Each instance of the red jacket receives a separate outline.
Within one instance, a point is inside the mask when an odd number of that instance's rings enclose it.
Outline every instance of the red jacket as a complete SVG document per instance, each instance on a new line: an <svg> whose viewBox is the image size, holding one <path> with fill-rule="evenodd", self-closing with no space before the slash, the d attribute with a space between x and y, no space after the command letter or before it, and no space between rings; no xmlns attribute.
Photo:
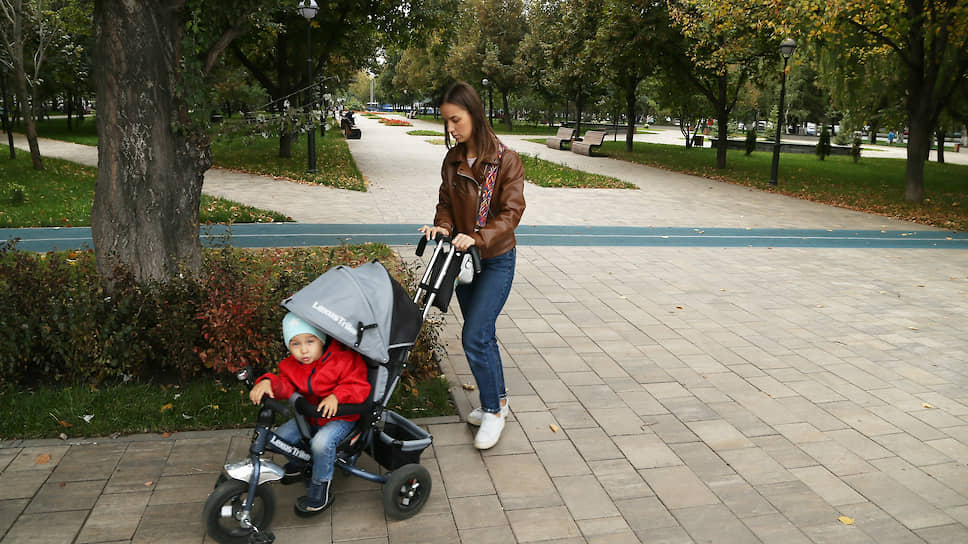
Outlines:
<svg viewBox="0 0 968 544"><path fill-rule="evenodd" d="M335 340L331 340L328 347L320 359L310 364L303 364L291 356L280 362L278 375L267 372L256 381L270 380L275 400L287 400L294 392L298 392L315 406L324 398L331 394L335 395L339 404L357 404L365 402L369 395L371 387L367 380L367 369L361 355L347 348ZM321 426L331 419L340 419L348 421L357 421L360 415L348 415L331 418L319 418L314 424Z"/></svg>

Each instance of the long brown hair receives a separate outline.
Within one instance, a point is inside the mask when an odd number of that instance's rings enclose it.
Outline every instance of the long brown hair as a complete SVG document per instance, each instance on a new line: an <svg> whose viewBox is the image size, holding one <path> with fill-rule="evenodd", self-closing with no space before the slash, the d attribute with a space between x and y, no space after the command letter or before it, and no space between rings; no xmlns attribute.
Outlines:
<svg viewBox="0 0 968 544"><path fill-rule="evenodd" d="M478 159L474 165L473 170L476 176L480 176L483 167L481 158L486 161L496 158L498 149L498 141L485 115L482 100L474 88L466 82L457 81L446 91L442 103L449 103L465 109L471 117L474 143L474 150L463 149L466 156L470 150ZM452 143L450 133L447 129L447 122L445 118L445 142L448 149L467 145L463 143Z"/></svg>

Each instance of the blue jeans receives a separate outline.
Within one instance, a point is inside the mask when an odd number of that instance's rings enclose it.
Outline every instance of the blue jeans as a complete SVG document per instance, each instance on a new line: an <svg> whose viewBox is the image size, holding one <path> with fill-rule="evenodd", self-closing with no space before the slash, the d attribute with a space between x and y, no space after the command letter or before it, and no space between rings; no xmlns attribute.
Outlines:
<svg viewBox="0 0 968 544"><path fill-rule="evenodd" d="M356 422L335 419L329 421L323 426L318 428L310 442L313 457L312 480L314 484L332 480L337 446L346 438L355 426ZM281 438L289 443L296 444L300 441L301 435L293 418L276 429L275 433Z"/></svg>
<svg viewBox="0 0 968 544"><path fill-rule="evenodd" d="M501 255L481 260L481 273L475 276L472 283L457 286L455 290L464 319L462 334L462 344L471 370L477 383L482 410L497 414L500 410L500 400L506 397L506 391L502 364L496 334L496 320L508 298L513 281L517 251L513 249Z"/></svg>

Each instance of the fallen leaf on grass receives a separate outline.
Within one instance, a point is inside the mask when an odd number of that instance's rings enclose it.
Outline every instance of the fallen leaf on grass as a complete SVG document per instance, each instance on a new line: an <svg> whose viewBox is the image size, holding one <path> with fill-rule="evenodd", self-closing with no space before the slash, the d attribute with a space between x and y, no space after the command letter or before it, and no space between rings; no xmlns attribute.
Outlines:
<svg viewBox="0 0 968 544"><path fill-rule="evenodd" d="M80 417L87 423L90 423L94 416L93 414L86 414Z"/></svg>
<svg viewBox="0 0 968 544"><path fill-rule="evenodd" d="M35 460L35 464L41 465L49 463L51 459L51 455L46 453L38 456Z"/></svg>
<svg viewBox="0 0 968 544"><path fill-rule="evenodd" d="M163 405L160 410L162 413L173 408L173 404L172 403L168 403L168 404Z"/></svg>
<svg viewBox="0 0 968 544"><path fill-rule="evenodd" d="M852 518L845 516L841 516L838 518L843 524L848 525L853 525L855 520Z"/></svg>
<svg viewBox="0 0 968 544"><path fill-rule="evenodd" d="M58 420L58 424L63 427L66 427L69 428L73 425L63 420Z"/></svg>

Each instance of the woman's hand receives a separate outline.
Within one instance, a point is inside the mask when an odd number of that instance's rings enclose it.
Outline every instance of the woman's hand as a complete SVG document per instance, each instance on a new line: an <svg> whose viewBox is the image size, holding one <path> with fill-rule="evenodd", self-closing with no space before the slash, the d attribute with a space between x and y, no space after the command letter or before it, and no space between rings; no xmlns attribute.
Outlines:
<svg viewBox="0 0 968 544"><path fill-rule="evenodd" d="M468 235L461 233L456 236L452 239L452 243L455 248L460 251L466 251L472 246L476 245L476 242L474 238Z"/></svg>
<svg viewBox="0 0 968 544"><path fill-rule="evenodd" d="M328 418L333 416L337 413L338 403L337 397L333 394L331 394L325 398L318 404L317 410L323 417Z"/></svg>
<svg viewBox="0 0 968 544"><path fill-rule="evenodd" d="M424 225L417 230L426 236L427 240L431 240L435 238L437 234L441 234L441 235L446 237L450 235L449 230L445 228L437 226L430 226Z"/></svg>
<svg viewBox="0 0 968 544"><path fill-rule="evenodd" d="M251 389L249 397L253 404L259 404L261 401L263 396L267 394L269 397L274 399L274 393L273 393L270 380L266 379L259 382Z"/></svg>

